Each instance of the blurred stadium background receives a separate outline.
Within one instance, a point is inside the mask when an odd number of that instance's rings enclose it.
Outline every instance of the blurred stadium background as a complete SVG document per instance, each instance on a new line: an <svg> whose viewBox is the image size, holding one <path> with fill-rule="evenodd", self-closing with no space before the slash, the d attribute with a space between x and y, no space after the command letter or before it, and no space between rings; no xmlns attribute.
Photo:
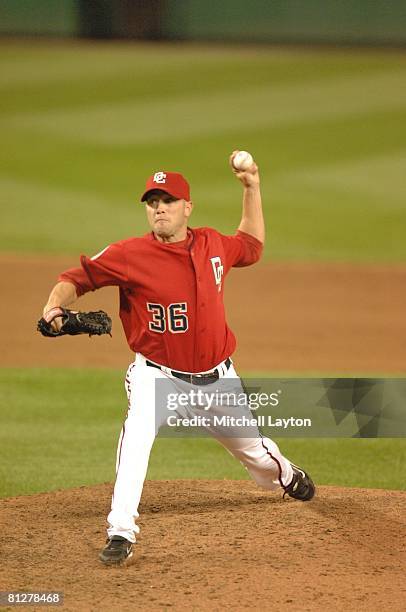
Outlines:
<svg viewBox="0 0 406 612"><path fill-rule="evenodd" d="M266 258L273 261L386 265L388 274L396 267L398 280L387 300L402 309L398 290L405 276L406 246L406 55L406 10L404 1L294 0L208 3L198 0L152 0L148 2L109 0L0 0L1 189L0 262L4 282L1 315L5 338L9 332L10 311L30 330L46 296L38 287L41 267L49 289L54 280L45 264L45 258L71 257L73 266L79 253L97 252L109 242L146 231L143 208L137 205L144 178L157 168L180 169L190 180L195 202L194 225L212 225L231 234L239 220L240 188L229 174L228 155L235 147L252 150L260 166L270 239L266 243ZM113 479L115 440L125 401L120 385L124 366L104 371L37 368L35 351L28 355L33 367L23 369L9 359L12 339L3 352L0 393L2 406L2 495L9 495ZM404 441L372 440L308 441L290 440L283 444L294 460L305 462L319 483L403 488ZM184 477L245 477L239 466L208 441L162 441L155 446L149 475L155 478ZM27 269L36 261L36 275L21 283L15 261ZM23 308L28 293L34 297L35 312ZM91 390L103 388L102 403L95 403Z"/></svg>
<svg viewBox="0 0 406 612"><path fill-rule="evenodd" d="M166 40L208 40L273 43L277 42L334 43L402 45L406 42L405 19L405 8L403 0L359 0L355 2L348 0L283 0L252 0L248 3L244 0L227 0L217 3L198 0L85 0L0 0L0 32L8 34L93 37L109 39L114 38Z"/></svg>

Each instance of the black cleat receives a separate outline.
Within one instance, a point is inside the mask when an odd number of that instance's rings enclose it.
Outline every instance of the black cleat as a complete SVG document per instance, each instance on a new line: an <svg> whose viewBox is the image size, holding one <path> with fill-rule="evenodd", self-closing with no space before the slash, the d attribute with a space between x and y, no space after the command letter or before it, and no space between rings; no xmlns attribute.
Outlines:
<svg viewBox="0 0 406 612"><path fill-rule="evenodd" d="M283 496L284 498L286 494L295 499L303 501L308 501L312 499L315 493L315 486L309 475L303 470L297 466L291 463L293 471L293 478L291 482L288 486L284 488L285 491Z"/></svg>
<svg viewBox="0 0 406 612"><path fill-rule="evenodd" d="M127 565L133 555L133 544L125 538L119 535L115 535L107 539L107 543L105 547L99 555L100 561L106 565Z"/></svg>

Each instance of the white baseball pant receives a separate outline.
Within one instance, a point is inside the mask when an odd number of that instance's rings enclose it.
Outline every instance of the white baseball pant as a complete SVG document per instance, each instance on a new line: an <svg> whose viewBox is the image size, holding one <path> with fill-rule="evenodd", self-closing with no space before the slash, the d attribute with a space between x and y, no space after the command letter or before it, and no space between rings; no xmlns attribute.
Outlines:
<svg viewBox="0 0 406 612"><path fill-rule="evenodd" d="M177 378L169 376L161 370L147 365L145 357L137 352L135 361L129 366L126 376L125 383L128 400L128 412L120 434L117 451L116 472L116 479L110 512L108 516L108 536L119 535L134 543L139 530L136 520L139 516L138 508L147 471L151 448L161 425L166 421L168 414L167 407L155 407L156 383L157 379L166 379L165 385L171 384L174 393L186 392L193 386ZM291 464L280 452L275 442L261 435L257 427L250 427L246 437L234 437L221 435L220 431L210 428L210 433L233 455L239 460L259 486L271 490L286 486L291 482L293 475ZM220 378L233 379L232 384L244 393L240 380L232 364L227 371L222 363L218 367ZM208 414L200 402L198 407L189 406L183 410L176 410L180 417ZM229 406L225 409L231 415L247 414L247 410L238 406ZM225 407L210 406L210 412L224 415Z"/></svg>

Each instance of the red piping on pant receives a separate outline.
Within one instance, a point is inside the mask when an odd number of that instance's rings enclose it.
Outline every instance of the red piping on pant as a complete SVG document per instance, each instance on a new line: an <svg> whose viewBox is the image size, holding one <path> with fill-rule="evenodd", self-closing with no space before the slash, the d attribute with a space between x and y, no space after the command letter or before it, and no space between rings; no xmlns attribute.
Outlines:
<svg viewBox="0 0 406 612"><path fill-rule="evenodd" d="M272 454L267 448L264 443L262 436L261 437L261 442L263 447L271 458L277 464L279 472L278 478L280 485L285 490L285 486L282 481L282 468L280 462Z"/></svg>

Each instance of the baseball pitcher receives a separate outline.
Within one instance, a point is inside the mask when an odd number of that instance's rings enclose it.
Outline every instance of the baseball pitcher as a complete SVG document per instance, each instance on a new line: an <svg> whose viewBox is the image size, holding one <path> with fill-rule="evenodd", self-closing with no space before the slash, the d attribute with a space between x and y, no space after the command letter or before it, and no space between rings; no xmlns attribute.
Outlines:
<svg viewBox="0 0 406 612"><path fill-rule="evenodd" d="M231 379L242 388L231 358L236 346L236 340L226 321L223 299L225 277L231 268L251 265L258 261L262 252L265 234L261 200L259 171L254 161L243 170L232 164L239 151L234 151L230 158L231 168L243 187L242 217L236 235L224 235L210 227L190 228L189 222L193 207L188 183L180 173L157 170L148 180L140 201L144 204L151 232L141 237L134 237L111 244L93 257L81 256L80 267L67 270L60 275L44 309L43 318L56 334L63 324L62 313L84 293L115 284L119 288L120 316L128 343L135 356L127 371L125 385L128 398L128 410L118 441L116 468L116 479L110 512L108 516L107 542L100 554L100 561L108 566L130 563L139 528L137 524L138 509L152 445L164 418L155 407L156 382L163 380L176 392L197 388L207 389L219 382ZM243 464L257 484L269 490L281 489L286 495L306 502L314 496L315 487L308 474L283 456L275 442L265 437L254 427L249 436L225 436L210 427L210 432ZM197 408L184 408L188 416L206 408L201 405ZM226 408L231 414L233 406Z"/></svg>

